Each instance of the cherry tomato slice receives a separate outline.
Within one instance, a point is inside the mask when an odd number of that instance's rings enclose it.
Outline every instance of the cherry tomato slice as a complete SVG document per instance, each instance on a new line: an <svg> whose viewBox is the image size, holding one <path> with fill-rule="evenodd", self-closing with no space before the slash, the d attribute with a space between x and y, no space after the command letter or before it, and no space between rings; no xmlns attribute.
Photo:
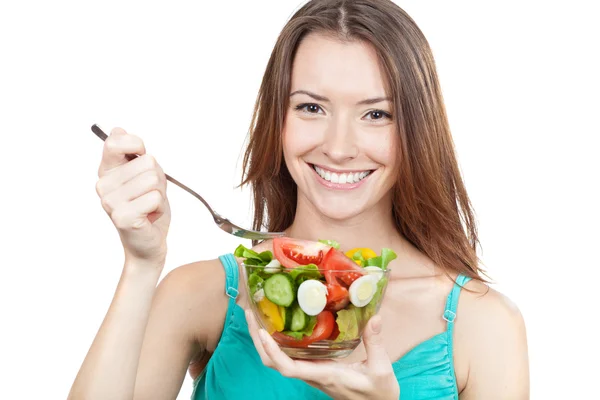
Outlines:
<svg viewBox="0 0 600 400"><path fill-rule="evenodd" d="M331 248L325 256L320 266L326 279L329 284L336 285L342 284L348 287L357 279L361 276L365 274L364 270L360 267L343 253L335 248Z"/></svg>
<svg viewBox="0 0 600 400"><path fill-rule="evenodd" d="M328 294L327 295L327 303L325 309L333 311L338 311L346 307L350 303L348 288L338 285L328 284L326 286Z"/></svg>
<svg viewBox="0 0 600 400"><path fill-rule="evenodd" d="M335 322L334 328L332 332L332 333L328 339L329 340L336 340L340 333L339 328L339 326Z"/></svg>
<svg viewBox="0 0 600 400"><path fill-rule="evenodd" d="M273 250L275 258L285 267L290 268L311 264L320 265L323 259L324 255L328 252L331 247L319 242L295 239L285 237L283 238L275 238L273 241Z"/></svg>

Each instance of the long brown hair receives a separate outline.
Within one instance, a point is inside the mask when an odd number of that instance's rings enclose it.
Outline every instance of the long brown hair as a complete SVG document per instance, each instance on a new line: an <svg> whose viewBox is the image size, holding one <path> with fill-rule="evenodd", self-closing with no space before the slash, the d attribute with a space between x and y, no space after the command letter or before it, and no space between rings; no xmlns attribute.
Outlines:
<svg viewBox="0 0 600 400"><path fill-rule="evenodd" d="M251 126L248 147L244 156L242 185L250 184L253 190L254 206L254 229L267 229L271 231L283 231L292 224L296 212L297 188L284 162L282 146L282 132L289 100L292 65L297 48L307 34L316 32L334 36L342 41L360 40L371 44L375 49L393 101L400 144L398 153L399 169L398 179L393 189L393 216L398 231L417 248L448 272L462 273L478 280L482 279L476 249L479 242L473 210L463 182L457 162L432 52L426 39L414 21L399 7L389 0L312 0L297 11L282 30L269 60L258 95Z"/></svg>

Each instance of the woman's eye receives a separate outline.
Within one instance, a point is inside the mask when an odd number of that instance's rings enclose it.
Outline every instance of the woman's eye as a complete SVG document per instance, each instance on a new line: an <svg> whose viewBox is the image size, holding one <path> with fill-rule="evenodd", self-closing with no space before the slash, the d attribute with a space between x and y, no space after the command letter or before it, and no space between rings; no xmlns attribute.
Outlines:
<svg viewBox="0 0 600 400"><path fill-rule="evenodd" d="M309 103L311 104L301 104L297 106L296 105L296 110L301 110L308 113L313 114L318 114L320 110L321 112L321 107L316 104L315 104Z"/></svg>
<svg viewBox="0 0 600 400"><path fill-rule="evenodd" d="M366 115L367 119L374 120L381 120L385 118L390 119L391 119L391 115L388 113L384 111L380 110L374 110L372 111L371 111Z"/></svg>

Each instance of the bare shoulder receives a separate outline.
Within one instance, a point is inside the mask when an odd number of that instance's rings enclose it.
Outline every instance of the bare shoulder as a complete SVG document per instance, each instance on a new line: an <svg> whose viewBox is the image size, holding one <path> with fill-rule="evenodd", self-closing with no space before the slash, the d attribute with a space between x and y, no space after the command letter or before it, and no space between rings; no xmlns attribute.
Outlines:
<svg viewBox="0 0 600 400"><path fill-rule="evenodd" d="M467 374L461 399L483 398L490 399L528 399L529 385L528 356L526 333L524 319L516 304L503 294L481 282L473 280L466 284L461 294L455 332L456 353L461 354L460 363Z"/></svg>
<svg viewBox="0 0 600 400"><path fill-rule="evenodd" d="M476 325L479 329L490 330L498 329L502 331L518 329L524 326L523 318L520 311L515 303L506 296L482 282L472 280L464 286L466 290L462 291L460 303L463 322L469 322L470 325Z"/></svg>
<svg viewBox="0 0 600 400"><path fill-rule="evenodd" d="M201 349L213 352L222 331L227 307L227 298L224 291L225 281L225 274L219 259L189 263L176 268L169 272L159 284L156 295L158 299L157 303L167 308L173 313L181 313L186 314L178 319L186 325L179 328L189 333L189 339L198 343Z"/></svg>

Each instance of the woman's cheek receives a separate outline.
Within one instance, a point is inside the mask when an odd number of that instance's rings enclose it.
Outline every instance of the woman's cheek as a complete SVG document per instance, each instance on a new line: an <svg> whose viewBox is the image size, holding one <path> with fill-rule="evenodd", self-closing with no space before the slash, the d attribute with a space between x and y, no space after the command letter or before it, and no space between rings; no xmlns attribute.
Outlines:
<svg viewBox="0 0 600 400"><path fill-rule="evenodd" d="M371 137L367 140L363 141L363 149L369 158L378 163L387 167L394 167L397 159L398 144L394 129L391 129L387 132L375 139Z"/></svg>
<svg viewBox="0 0 600 400"><path fill-rule="evenodd" d="M289 117L286 121L283 138L284 140L284 147L289 155L302 155L310 151L317 146L318 147L320 134L319 135L320 124L316 121L309 121L294 117Z"/></svg>

